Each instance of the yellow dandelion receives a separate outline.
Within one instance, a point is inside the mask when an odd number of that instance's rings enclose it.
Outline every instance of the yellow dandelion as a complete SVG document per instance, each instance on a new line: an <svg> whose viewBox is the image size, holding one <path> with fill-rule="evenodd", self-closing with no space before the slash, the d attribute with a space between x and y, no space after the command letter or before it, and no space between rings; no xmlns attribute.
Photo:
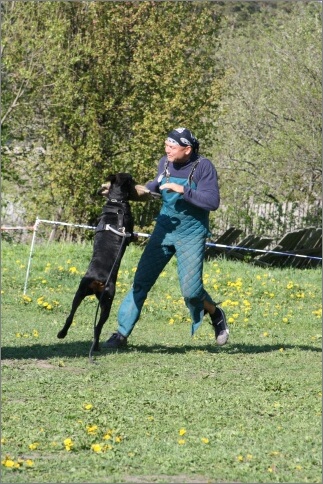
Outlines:
<svg viewBox="0 0 323 484"><path fill-rule="evenodd" d="M100 453L102 452L102 448L100 444L92 444L91 447L91 449L93 452Z"/></svg>
<svg viewBox="0 0 323 484"><path fill-rule="evenodd" d="M26 466L29 467L33 467L34 465L34 461L30 459L27 459L25 462Z"/></svg>
<svg viewBox="0 0 323 484"><path fill-rule="evenodd" d="M74 444L71 438L68 438L63 441L63 442L66 450L69 451L73 448Z"/></svg>
<svg viewBox="0 0 323 484"><path fill-rule="evenodd" d="M207 438L203 438L205 437L201 438L201 440L204 444L208 444L209 443L209 439Z"/></svg>
<svg viewBox="0 0 323 484"><path fill-rule="evenodd" d="M247 460L250 460L248 461L252 460L253 456L252 454L247 454L246 456Z"/></svg>
<svg viewBox="0 0 323 484"><path fill-rule="evenodd" d="M30 450L34 450L38 448L39 444L38 442L34 442L34 443L29 444L29 448Z"/></svg>
<svg viewBox="0 0 323 484"><path fill-rule="evenodd" d="M263 335L264 337L268 337L269 335L269 333L268 332L264 332Z"/></svg>
<svg viewBox="0 0 323 484"><path fill-rule="evenodd" d="M244 459L242 455L238 455L237 459L239 462L243 462Z"/></svg>
<svg viewBox="0 0 323 484"><path fill-rule="evenodd" d="M184 440L186 439L179 439L178 442L179 445L184 445L186 441Z"/></svg>
<svg viewBox="0 0 323 484"><path fill-rule="evenodd" d="M186 434L186 429L185 428L181 428L179 431L179 435L182 436Z"/></svg>
<svg viewBox="0 0 323 484"><path fill-rule="evenodd" d="M38 336L39 338L39 334L37 330L33 330L33 336L37 338Z"/></svg>
<svg viewBox="0 0 323 484"><path fill-rule="evenodd" d="M115 438L115 442L118 443L120 443L122 441L122 437L120 436L116 436Z"/></svg>
<svg viewBox="0 0 323 484"><path fill-rule="evenodd" d="M106 433L103 437L104 440L108 440L112 439L112 435L110 433Z"/></svg>
<svg viewBox="0 0 323 484"><path fill-rule="evenodd" d="M105 451L108 450L112 450L113 448L113 446L109 444L107 444L104 446L103 447L102 449Z"/></svg>
<svg viewBox="0 0 323 484"><path fill-rule="evenodd" d="M83 405L83 408L86 410L90 410L94 407L93 406L91 403L87 403Z"/></svg>
<svg viewBox="0 0 323 484"><path fill-rule="evenodd" d="M93 434L97 433L98 427L97 425L87 425L87 428L86 426L87 431L89 434Z"/></svg>
<svg viewBox="0 0 323 484"><path fill-rule="evenodd" d="M175 323L173 322L175 322L173 318L171 318L169 320L169 324L171 325Z"/></svg>
<svg viewBox="0 0 323 484"><path fill-rule="evenodd" d="M302 466L300 465L296 465L295 469L297 470L301 470L302 468Z"/></svg>
<svg viewBox="0 0 323 484"><path fill-rule="evenodd" d="M11 459L10 458L6 458L6 459L2 461L2 464L6 467L13 467L15 466L15 462Z"/></svg>

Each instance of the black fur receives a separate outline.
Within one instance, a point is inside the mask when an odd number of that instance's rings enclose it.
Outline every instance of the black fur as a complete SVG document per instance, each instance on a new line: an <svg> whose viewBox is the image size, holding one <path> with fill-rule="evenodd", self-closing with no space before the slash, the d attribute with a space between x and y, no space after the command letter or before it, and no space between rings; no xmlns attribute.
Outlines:
<svg viewBox="0 0 323 484"><path fill-rule="evenodd" d="M115 294L117 275L121 260L124 254L125 250L131 239L123 237L109 230L98 230L95 235L94 240L93 255L86 273L81 280L79 287L73 299L71 311L62 329L58 332L57 337L61 339L65 338L72 323L76 311L79 306L85 297L95 294L99 302L101 311L99 319L94 329L93 351L99 351L99 340L102 329L109 316ZM134 224L128 199L133 199L135 192L134 188L136 183L130 174L124 173L108 176L108 182L111 182L108 192L108 199L103 208L96 231L107 224L109 224L117 231L121 215L116 213L116 208L123 212L123 225L126 233L133 234L133 226Z"/></svg>

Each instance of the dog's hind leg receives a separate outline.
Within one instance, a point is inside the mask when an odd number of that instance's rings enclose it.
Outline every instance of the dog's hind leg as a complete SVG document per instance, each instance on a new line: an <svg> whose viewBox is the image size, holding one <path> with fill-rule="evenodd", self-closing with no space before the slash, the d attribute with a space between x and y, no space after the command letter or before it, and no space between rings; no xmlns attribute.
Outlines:
<svg viewBox="0 0 323 484"><path fill-rule="evenodd" d="M65 338L72 323L76 311L85 297L89 295L93 294L93 290L89 287L88 282L82 279L79 287L73 299L71 311L62 329L57 333L57 338L61 339Z"/></svg>
<svg viewBox="0 0 323 484"><path fill-rule="evenodd" d="M100 298L100 305L101 311L99 320L94 329L94 333L93 350L95 351L99 351L99 341L102 329L109 317L111 309L115 294L115 287L114 283L110 282L102 294Z"/></svg>

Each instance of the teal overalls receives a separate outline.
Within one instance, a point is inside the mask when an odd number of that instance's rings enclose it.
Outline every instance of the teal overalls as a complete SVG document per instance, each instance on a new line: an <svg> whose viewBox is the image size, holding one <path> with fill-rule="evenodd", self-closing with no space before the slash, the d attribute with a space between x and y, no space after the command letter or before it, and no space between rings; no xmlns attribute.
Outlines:
<svg viewBox="0 0 323 484"><path fill-rule="evenodd" d="M157 219L155 228L146 246L139 262L132 287L125 297L118 311L118 331L124 336L129 336L138 320L149 291L174 254L177 258L177 266L181 292L192 318L191 334L193 335L200 325L204 315L203 300L213 301L203 287L202 278L203 264L206 238L209 232L208 225L208 212L185 201L182 194L161 190L163 203ZM160 185L171 182L183 185L189 184L193 188L197 188L191 178L195 165L188 179L167 176L167 165L159 180Z"/></svg>

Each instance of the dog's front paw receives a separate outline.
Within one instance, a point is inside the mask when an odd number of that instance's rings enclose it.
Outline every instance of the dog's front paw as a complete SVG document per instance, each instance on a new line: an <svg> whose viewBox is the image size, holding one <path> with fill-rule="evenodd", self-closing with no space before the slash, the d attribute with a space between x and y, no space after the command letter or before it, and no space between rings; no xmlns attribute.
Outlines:
<svg viewBox="0 0 323 484"><path fill-rule="evenodd" d="M111 184L112 183L108 182L106 183L101 185L101 189L100 187L97 192L99 196L100 195L101 195L105 197L108 197L109 193L109 191Z"/></svg>

